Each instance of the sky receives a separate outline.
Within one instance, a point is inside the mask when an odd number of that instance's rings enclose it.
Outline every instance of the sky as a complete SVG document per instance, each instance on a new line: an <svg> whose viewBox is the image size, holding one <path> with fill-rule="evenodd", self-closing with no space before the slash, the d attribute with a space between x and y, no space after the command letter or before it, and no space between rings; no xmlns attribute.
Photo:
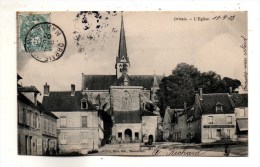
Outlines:
<svg viewBox="0 0 260 167"><path fill-rule="evenodd" d="M244 44L244 40L241 36L247 38L247 12L124 12L123 16L125 28L127 51L131 66L129 70L129 74L148 74L153 75L155 70L156 75L170 75L177 64L183 62L193 65L203 72L212 70L224 77L229 77L240 80L243 86L245 84L244 51L240 46ZM34 85L38 88L40 92L43 92L43 85L47 82L50 86L50 91L70 91L70 84L76 84L76 91L81 89L81 74L115 74L115 62L118 51L119 39L121 16L121 12L101 12L96 15L95 13L63 12L51 12L49 21L59 26L65 34L67 41L67 47L62 57L55 61L47 63L43 63L36 60L19 45L17 52L17 72L23 79L19 82L24 86ZM207 21L195 21L194 17L200 17L211 18ZM219 15L221 18L217 20L211 19ZM227 19L231 16L235 16L233 20ZM227 18L223 19L226 14Z"/></svg>

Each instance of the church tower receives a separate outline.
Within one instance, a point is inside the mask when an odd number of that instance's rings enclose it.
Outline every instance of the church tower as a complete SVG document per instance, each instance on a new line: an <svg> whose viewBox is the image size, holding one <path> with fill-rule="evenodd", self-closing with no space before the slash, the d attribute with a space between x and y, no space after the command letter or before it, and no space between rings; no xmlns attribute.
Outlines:
<svg viewBox="0 0 260 167"><path fill-rule="evenodd" d="M121 27L120 34L119 45L119 49L118 54L116 60L116 66L115 64L117 79L118 79L122 76L123 72L126 72L124 71L123 70L123 66L128 69L130 65L129 59L127 55L127 51L125 35L124 24L123 18L123 14L121 12Z"/></svg>

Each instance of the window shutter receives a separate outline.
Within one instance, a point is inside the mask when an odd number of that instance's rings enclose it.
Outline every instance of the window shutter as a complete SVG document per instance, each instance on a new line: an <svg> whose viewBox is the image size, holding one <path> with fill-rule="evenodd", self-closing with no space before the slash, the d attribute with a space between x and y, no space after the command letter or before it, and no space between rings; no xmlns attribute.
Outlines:
<svg viewBox="0 0 260 167"><path fill-rule="evenodd" d="M37 155L42 155L42 138L37 138Z"/></svg>

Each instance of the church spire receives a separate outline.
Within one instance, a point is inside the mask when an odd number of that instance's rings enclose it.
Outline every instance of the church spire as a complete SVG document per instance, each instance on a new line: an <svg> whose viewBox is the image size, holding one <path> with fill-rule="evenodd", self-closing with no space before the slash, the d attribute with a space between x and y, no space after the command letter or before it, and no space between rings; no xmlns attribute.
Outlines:
<svg viewBox="0 0 260 167"><path fill-rule="evenodd" d="M124 23L123 16L123 12L121 12L121 25L120 36L119 45L118 58L117 60L121 62L121 61L125 62L129 62L129 60L127 54L126 40L125 37Z"/></svg>
<svg viewBox="0 0 260 167"><path fill-rule="evenodd" d="M125 36L124 23L123 16L123 12L121 12L121 27L120 32L119 47L118 54L116 60L116 66L115 64L117 79L121 77L124 72L127 73L128 69L130 66L129 57L128 59L127 53L126 40ZM123 68L124 65L124 70Z"/></svg>

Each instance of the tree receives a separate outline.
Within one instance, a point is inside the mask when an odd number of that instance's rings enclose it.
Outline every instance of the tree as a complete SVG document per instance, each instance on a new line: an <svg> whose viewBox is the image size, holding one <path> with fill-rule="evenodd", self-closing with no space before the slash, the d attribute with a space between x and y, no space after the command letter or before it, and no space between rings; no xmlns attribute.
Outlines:
<svg viewBox="0 0 260 167"><path fill-rule="evenodd" d="M164 116L165 109L169 106L172 108L183 108L184 102L186 102L188 107L194 104L195 95L197 92L198 88L203 88L203 93L224 93L228 92L230 86L234 89L238 88L242 83L238 80L234 79L225 77L222 80L220 75L215 72L211 71L201 73L195 66L184 63L180 63L172 72L172 75L163 78L159 86L160 88L157 93L158 98L159 102L159 107L161 111L161 116Z"/></svg>
<svg viewBox="0 0 260 167"><path fill-rule="evenodd" d="M102 141L102 145L110 143L109 142L110 138L112 134L112 129L113 123L111 115L108 112L101 110L99 111L103 120L104 128L104 144Z"/></svg>

